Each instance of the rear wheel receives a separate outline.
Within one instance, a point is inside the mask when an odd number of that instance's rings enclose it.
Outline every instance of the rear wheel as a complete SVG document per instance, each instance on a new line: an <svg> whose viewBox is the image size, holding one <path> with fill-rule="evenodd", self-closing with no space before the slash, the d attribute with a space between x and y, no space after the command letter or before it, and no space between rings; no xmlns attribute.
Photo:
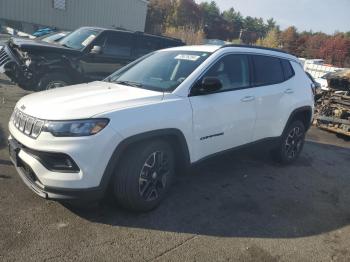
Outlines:
<svg viewBox="0 0 350 262"><path fill-rule="evenodd" d="M303 148L305 139L305 128L302 122L297 120L293 122L288 127L282 136L281 140L279 144L272 152L275 159L279 162L283 164L289 164L295 161L299 156Z"/></svg>
<svg viewBox="0 0 350 262"><path fill-rule="evenodd" d="M160 140L150 142L142 143L129 150L121 161L119 168L116 170L114 182L114 195L119 203L126 208L137 211L149 211L157 207L164 198L171 184L174 174L174 154L170 145L164 141Z"/></svg>
<svg viewBox="0 0 350 262"><path fill-rule="evenodd" d="M62 73L51 73L46 75L45 75L40 79L37 87L35 91L41 91L53 89L69 85L71 81L70 82L70 78L66 75Z"/></svg>

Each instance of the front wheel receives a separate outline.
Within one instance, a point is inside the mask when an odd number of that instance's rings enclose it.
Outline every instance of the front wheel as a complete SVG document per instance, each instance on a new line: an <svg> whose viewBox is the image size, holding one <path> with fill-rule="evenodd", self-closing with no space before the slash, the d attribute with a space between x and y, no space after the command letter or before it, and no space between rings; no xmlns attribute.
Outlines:
<svg viewBox="0 0 350 262"><path fill-rule="evenodd" d="M119 168L117 168L114 179L114 194L118 202L127 209L138 211L149 211L157 207L164 198L171 184L174 174L175 164L173 151L170 145L164 141L160 140L142 143L130 149L121 161Z"/></svg>
<svg viewBox="0 0 350 262"><path fill-rule="evenodd" d="M41 91L53 89L66 86L70 84L70 78L66 75L62 73L52 73L45 75L40 79L37 87L35 91Z"/></svg>
<svg viewBox="0 0 350 262"><path fill-rule="evenodd" d="M299 156L302 150L304 145L306 132L305 131L305 127L302 122L297 120L293 122L288 127L282 136L279 144L272 152L275 159L279 162L283 164L289 164L295 161Z"/></svg>

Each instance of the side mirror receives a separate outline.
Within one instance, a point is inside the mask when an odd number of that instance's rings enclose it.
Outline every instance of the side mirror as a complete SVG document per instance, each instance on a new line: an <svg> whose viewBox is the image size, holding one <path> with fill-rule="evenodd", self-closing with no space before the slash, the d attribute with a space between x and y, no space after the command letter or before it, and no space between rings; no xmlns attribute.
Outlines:
<svg viewBox="0 0 350 262"><path fill-rule="evenodd" d="M93 46L93 47L90 52L90 54L101 54L102 53L102 49L101 46L95 46L97 45Z"/></svg>
<svg viewBox="0 0 350 262"><path fill-rule="evenodd" d="M195 94L209 94L216 91L220 90L222 88L222 84L220 80L218 78L214 77L205 77L197 86L196 91L195 89Z"/></svg>

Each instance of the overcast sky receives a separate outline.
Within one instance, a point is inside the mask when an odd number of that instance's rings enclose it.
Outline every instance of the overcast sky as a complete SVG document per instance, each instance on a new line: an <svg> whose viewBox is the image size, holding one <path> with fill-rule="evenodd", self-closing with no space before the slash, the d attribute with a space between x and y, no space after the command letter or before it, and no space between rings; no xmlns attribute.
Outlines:
<svg viewBox="0 0 350 262"><path fill-rule="evenodd" d="M265 19L273 17L281 27L283 29L291 25L296 26L300 31L305 30L321 31L332 34L336 31L350 31L350 0L215 0L222 11L223 10L234 7L236 11L240 11L245 16L261 17ZM203 0L196 0L197 3L206 2ZM205 1L210 3L210 0Z"/></svg>

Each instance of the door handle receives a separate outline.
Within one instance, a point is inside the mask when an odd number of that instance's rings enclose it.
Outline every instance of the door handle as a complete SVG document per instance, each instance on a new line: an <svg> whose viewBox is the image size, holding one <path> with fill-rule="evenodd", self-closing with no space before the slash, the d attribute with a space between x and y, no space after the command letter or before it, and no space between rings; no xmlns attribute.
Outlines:
<svg viewBox="0 0 350 262"><path fill-rule="evenodd" d="M256 98L253 96L248 96L244 97L240 100L243 102L249 102L254 100Z"/></svg>
<svg viewBox="0 0 350 262"><path fill-rule="evenodd" d="M290 94L294 93L294 90L290 88L286 89L285 92L286 94Z"/></svg>

